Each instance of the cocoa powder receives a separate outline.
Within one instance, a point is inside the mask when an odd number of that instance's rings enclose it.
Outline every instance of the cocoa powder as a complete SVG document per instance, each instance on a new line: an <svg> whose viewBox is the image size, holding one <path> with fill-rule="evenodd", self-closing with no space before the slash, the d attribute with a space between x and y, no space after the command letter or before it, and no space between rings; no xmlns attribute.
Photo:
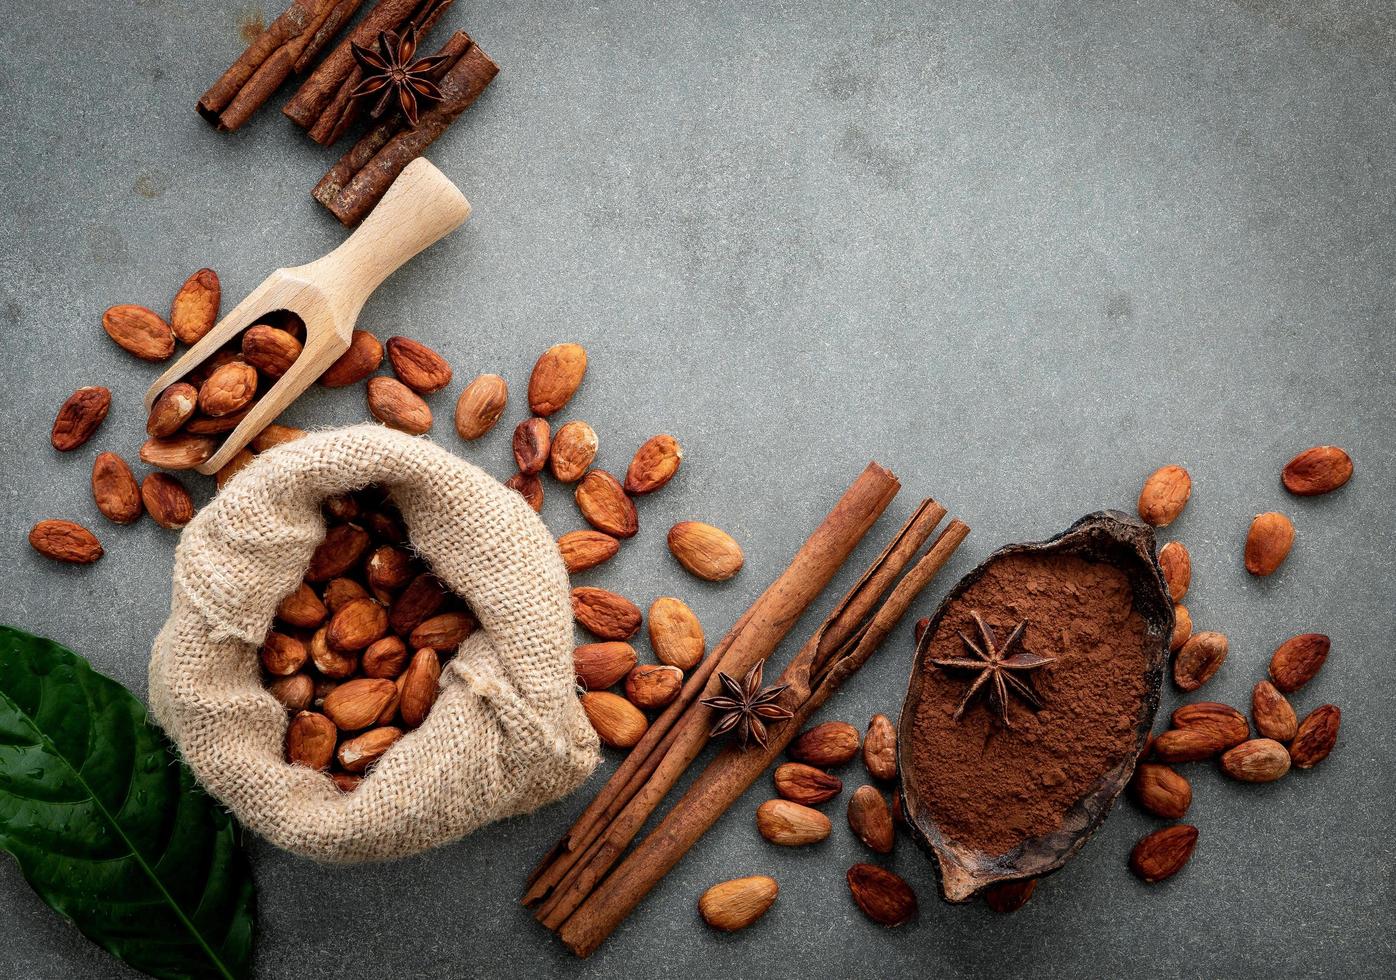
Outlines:
<svg viewBox="0 0 1396 980"><path fill-rule="evenodd" d="M1024 555L999 559L948 608L917 668L927 671L925 694L916 711L909 755L930 817L950 841L996 855L1058 828L1066 811L1135 748L1135 711L1145 692L1145 622L1133 604L1133 593L1126 575L1114 566L1067 555ZM1056 660L1028 674L1044 706L1036 711L1010 692L1010 729L1004 729L980 691L959 722L952 718L975 674L933 667L928 660L965 656L965 647L956 630L978 639L970 610L978 610L1001 644L1018 622L1029 621L1019 649Z"/></svg>

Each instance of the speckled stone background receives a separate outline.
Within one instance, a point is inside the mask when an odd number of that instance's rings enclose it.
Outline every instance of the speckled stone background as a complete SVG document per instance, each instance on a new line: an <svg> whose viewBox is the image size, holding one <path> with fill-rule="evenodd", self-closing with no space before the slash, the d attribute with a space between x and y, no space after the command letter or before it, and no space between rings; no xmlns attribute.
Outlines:
<svg viewBox="0 0 1396 980"><path fill-rule="evenodd" d="M917 924L885 933L857 914L842 877L863 854L836 816L832 839L806 851L775 850L756 837L751 814L770 786L755 786L591 961L576 962L515 903L526 871L585 802L585 794L412 861L350 869L320 868L255 842L260 977L1222 976L1383 975L1396 952L1391 804L1396 796L1393 433L1396 422L1396 181L1396 15L1387 0L1214 0L891 3L462 3L447 22L468 29L504 68L485 96L429 154L473 200L473 220L387 283L363 313L366 328L415 336L449 356L459 381L433 400L436 441L504 477L519 399L490 439L464 446L448 424L456 391L478 371L499 371L520 391L536 353L559 339L585 343L593 366L568 415L593 422L611 469L655 430L677 433L689 451L680 479L641 507L642 534L591 581L634 596L684 595L719 637L870 457L895 469L906 489L838 582L845 588L922 494L938 496L975 531L916 614L997 544L1045 537L1099 506L1131 506L1144 475L1165 461L1186 464L1196 483L1189 509L1169 532L1193 551L1195 621L1231 635L1232 655L1204 695L1243 705L1278 641L1310 628L1332 634L1334 655L1296 705L1343 707L1341 744L1324 765L1260 788L1229 783L1208 765L1190 766L1201 838L1194 861L1176 880L1148 889L1125 872L1127 850L1155 822L1123 802L1084 852L1014 917L938 903L930 867L906 840L891 861L922 897ZM104 524L89 498L89 461L102 448L133 455L143 433L138 398L155 373L101 334L100 311L118 301L163 307L190 270L213 265L233 301L274 268L320 255L344 235L307 193L337 154L314 146L270 105L242 134L217 135L192 112L195 98L241 49L240 26L279 10L276 1L1 2L0 373L1 620L57 638L141 694L150 640L166 615L174 535L146 521L127 529ZM8 859L0 860L0 976L75 979L129 974L35 899ZM664 551L663 530L682 517L715 521L744 542L749 563L732 583L693 582ZM783 886L774 911L745 935L717 936L698 922L694 899L713 881L761 871ZM911 651L908 624L824 712L863 725L872 711L897 711ZM1320 441L1345 445L1357 460L1353 483L1326 499L1289 498L1277 474L1292 453ZM91 569L58 568L32 553L23 539L33 521L56 515L92 523L109 553ZM110 385L113 414L88 448L61 456L47 445L54 410L76 385ZM1271 508L1293 516L1298 543L1281 573L1259 582L1242 571L1240 549L1250 516ZM285 420L310 427L363 419L362 389L312 392ZM544 517L558 533L579 525L568 495L551 483ZM795 631L800 640L835 599L833 589Z"/></svg>

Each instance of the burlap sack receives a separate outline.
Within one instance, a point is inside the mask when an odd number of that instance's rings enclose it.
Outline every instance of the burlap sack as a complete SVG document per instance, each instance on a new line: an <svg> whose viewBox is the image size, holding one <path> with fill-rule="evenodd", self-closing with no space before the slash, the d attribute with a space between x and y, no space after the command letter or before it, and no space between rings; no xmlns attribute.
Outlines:
<svg viewBox="0 0 1396 980"><path fill-rule="evenodd" d="M315 433L264 454L244 470L185 528L176 553L171 615L155 641L148 673L152 714L173 738L194 774L243 824L287 850L323 861L349 862L402 857L458 838L491 821L533 810L574 790L598 762L598 742L576 699L571 661L572 629L567 576L551 534L520 497L474 466L425 441L374 425ZM413 545L446 585L468 601L481 624L442 672L440 697L423 725L397 741L353 793L339 793L326 775L284 762L285 709L262 687L257 651L279 601L295 587L325 530L319 507L325 497L370 484L385 486L402 513Z"/></svg>

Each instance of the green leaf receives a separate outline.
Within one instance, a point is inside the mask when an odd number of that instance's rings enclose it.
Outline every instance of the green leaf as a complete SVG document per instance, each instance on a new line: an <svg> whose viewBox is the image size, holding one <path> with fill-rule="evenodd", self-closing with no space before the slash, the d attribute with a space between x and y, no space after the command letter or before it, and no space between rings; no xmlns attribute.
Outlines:
<svg viewBox="0 0 1396 980"><path fill-rule="evenodd" d="M84 659L53 642L0 625L0 847L15 856L29 884L54 909L71 920L86 936L137 969L158 978L239 978L249 976L253 938L254 886L235 822L203 792L148 721L143 705L118 683L93 671Z"/></svg>

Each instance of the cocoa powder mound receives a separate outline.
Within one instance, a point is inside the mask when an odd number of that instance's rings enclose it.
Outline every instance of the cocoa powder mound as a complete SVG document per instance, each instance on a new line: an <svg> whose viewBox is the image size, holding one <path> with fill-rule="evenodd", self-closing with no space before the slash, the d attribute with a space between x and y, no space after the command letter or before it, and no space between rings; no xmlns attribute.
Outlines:
<svg viewBox="0 0 1396 980"><path fill-rule="evenodd" d="M916 669L927 672L924 694L916 710L910 755L929 815L949 840L994 855L1006 853L1026 840L1057 830L1066 811L1135 748L1137 708L1146 691L1145 622L1133 604L1133 591L1125 574L1114 566L1065 555L1022 555L1000 558L948 608ZM958 723L952 717L974 675L971 671L942 670L928 661L966 655L958 630L979 641L971 610L977 610L1002 644L1019 621L1029 621L1019 648L1056 661L1019 677L1029 677L1044 705L1037 712L1010 691L1009 729L1004 729L981 690Z"/></svg>

